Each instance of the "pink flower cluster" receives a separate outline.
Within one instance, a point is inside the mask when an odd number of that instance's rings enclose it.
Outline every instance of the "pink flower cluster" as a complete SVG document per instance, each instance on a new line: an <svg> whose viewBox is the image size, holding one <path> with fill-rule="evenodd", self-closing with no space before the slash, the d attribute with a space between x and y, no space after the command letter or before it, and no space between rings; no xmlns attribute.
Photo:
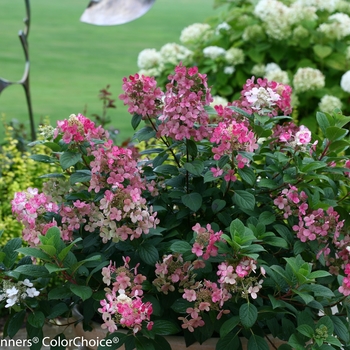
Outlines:
<svg viewBox="0 0 350 350"><path fill-rule="evenodd" d="M349 263L347 264L346 265L344 271L346 275L343 279L342 285L338 289L340 293L341 293L345 296L349 296L350 294L350 263Z"/></svg>
<svg viewBox="0 0 350 350"><path fill-rule="evenodd" d="M222 231L214 232L210 224L207 224L206 227L202 227L198 222L192 229L196 233L195 242L193 245L192 251L197 257L201 257L205 260L209 259L211 255L212 257L217 256L218 252L218 248L215 245L215 243L221 240Z"/></svg>
<svg viewBox="0 0 350 350"><path fill-rule="evenodd" d="M193 138L196 142L201 140L209 135L209 117L207 112L205 111L204 106L209 105L212 100L210 90L207 85L206 75L200 74L197 67L192 67L188 69L180 64L175 69L175 75L169 76L170 83L167 84L165 96L163 114L158 118L162 122L159 126L157 136L167 136L175 140L180 140Z"/></svg>
<svg viewBox="0 0 350 350"><path fill-rule="evenodd" d="M303 125L299 126L296 125L292 122L288 122L281 125L276 125L273 131L272 137L278 139L280 142L289 144L293 146L300 146L309 144L311 140L311 132L308 128Z"/></svg>
<svg viewBox="0 0 350 350"><path fill-rule="evenodd" d="M102 146L92 148L90 153L94 156L94 160L90 162L91 170L91 178L89 190L97 193L103 188L111 188L105 191L104 195L99 204L99 209L102 211L100 216L90 218L89 231L93 232L96 228L100 228L100 235L106 243L110 239L117 239L126 240L129 236L130 239L139 238L142 233L148 234L150 228L154 228L159 221L156 217L157 213L153 212L152 206L147 206L145 198L141 195L143 190L149 187L142 178L136 161L133 157L131 150L115 146L109 141ZM153 182L148 185L153 186Z"/></svg>
<svg viewBox="0 0 350 350"><path fill-rule="evenodd" d="M255 78L248 79L241 92L241 97L239 101L232 102L233 104L250 114L257 113L272 116L270 117L276 116L282 112L285 115L290 115L291 111L291 96L292 90L290 86L279 83L265 79L258 78L256 83L254 82Z"/></svg>
<svg viewBox="0 0 350 350"><path fill-rule="evenodd" d="M157 116L162 109L162 104L163 92L157 87L157 83L155 79L151 77L136 74L133 76L129 76L129 81L125 76L123 79L123 83L122 87L125 92L118 97L124 102L124 105L129 105L128 113L141 115L143 119L151 118Z"/></svg>
<svg viewBox="0 0 350 350"><path fill-rule="evenodd" d="M340 235L340 231L344 225L344 221L339 221L339 215L331 206L326 211L320 208L304 215L299 215L299 224L293 226L293 230L297 233L297 237L303 242L318 240L321 243L326 243L328 238L334 241L338 239Z"/></svg>
<svg viewBox="0 0 350 350"><path fill-rule="evenodd" d="M223 309L224 303L229 300L232 296L226 289L218 286L217 283L206 280L201 283L197 284L185 290L182 297L188 301L194 302L194 306L187 308L186 312L189 314L185 317L178 317L179 320L183 322L182 327L183 329L187 329L191 332L193 332L195 328L204 326L205 323L201 316L201 312L208 312L212 310L219 311L216 319L220 319L222 315L231 312L228 310Z"/></svg>
<svg viewBox="0 0 350 350"><path fill-rule="evenodd" d="M156 278L153 282L157 289L157 290L166 294L175 290L175 285L179 285L178 286L181 291L182 289L195 284L193 271L193 267L190 261L184 262L183 258L181 254L171 254L163 257L163 261L160 263L156 263L156 268L155 270Z"/></svg>
<svg viewBox="0 0 350 350"><path fill-rule="evenodd" d="M308 208L307 199L308 197L304 191L301 191L299 194L297 187L294 186L289 184L289 188L283 189L279 195L274 199L274 204L285 213L283 215L285 219L292 215L301 215L299 214L305 215Z"/></svg>
<svg viewBox="0 0 350 350"><path fill-rule="evenodd" d="M136 334L145 325L148 330L152 329L153 323L150 319L153 311L151 302L142 303L142 297L143 293L142 288L142 284L146 279L146 277L137 273L137 265L134 269L129 267L130 257L124 258L124 266L118 268L111 262L108 267L103 268L102 273L104 283L108 286L112 285L112 288L106 288L106 299L99 301L102 307L97 310L102 314L103 322L102 327L110 332L117 331L117 323L132 330Z"/></svg>
<svg viewBox="0 0 350 350"><path fill-rule="evenodd" d="M50 227L58 225L55 221L47 222L43 217L44 214L49 213L58 213L59 209L58 205L52 201L51 196L38 192L38 189L28 188L27 191L15 193L14 198L11 203L12 205L12 212L24 226L23 233L23 239L31 245L36 245L40 243L38 235L45 234Z"/></svg>
<svg viewBox="0 0 350 350"><path fill-rule="evenodd" d="M262 286L262 280L258 281L258 276L250 276L251 272L256 273L257 263L255 260L248 257L244 257L234 264L226 262L222 262L218 267L217 275L219 276L219 282L221 287L226 289L233 294L237 294L244 298L246 298L250 295L251 298L256 299L259 291Z"/></svg>
<svg viewBox="0 0 350 350"><path fill-rule="evenodd" d="M81 114L76 115L72 114L69 118L62 121L57 121L57 127L54 131L54 139L62 132L62 139L67 145L71 142L82 142L87 140L89 141L95 138L101 139L108 138L109 136L108 132L104 130L101 126L96 127L94 122L93 122Z"/></svg>
<svg viewBox="0 0 350 350"><path fill-rule="evenodd" d="M255 135L248 127L245 121L240 122L233 119L229 122L220 122L213 132L210 141L216 145L211 149L214 154L214 159L218 160L225 155L229 155L231 162L231 168L226 171L224 177L225 181L236 181L236 177L234 168L236 167L240 169L249 164L249 159L239 154L240 151L251 152L258 148ZM224 174L224 169L216 168L212 167L211 170L214 176L218 177Z"/></svg>

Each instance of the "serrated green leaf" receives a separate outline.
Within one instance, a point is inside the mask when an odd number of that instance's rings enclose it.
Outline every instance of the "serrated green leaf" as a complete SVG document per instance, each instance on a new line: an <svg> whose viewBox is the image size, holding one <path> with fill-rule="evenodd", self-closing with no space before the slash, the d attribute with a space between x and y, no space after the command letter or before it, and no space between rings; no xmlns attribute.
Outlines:
<svg viewBox="0 0 350 350"><path fill-rule="evenodd" d="M68 268L64 268L58 267L58 266L51 263L47 263L46 265L45 263L45 268L47 269L50 274L57 272L62 271L68 270Z"/></svg>
<svg viewBox="0 0 350 350"><path fill-rule="evenodd" d="M134 130L136 130L140 123L142 119L142 115L136 114L135 113L132 117L131 124Z"/></svg>
<svg viewBox="0 0 350 350"><path fill-rule="evenodd" d="M167 175L178 175L179 173L179 171L177 167L173 165L165 164L163 165L157 166L153 171L158 174Z"/></svg>
<svg viewBox="0 0 350 350"><path fill-rule="evenodd" d="M335 126L331 126L326 129L325 135L329 140L333 142L334 141L341 140L348 134L348 130L344 129Z"/></svg>
<svg viewBox="0 0 350 350"><path fill-rule="evenodd" d="M201 175L204 169L204 165L202 161L198 160L194 160L194 161L190 163L186 163L184 164L184 168L190 173L197 176Z"/></svg>
<svg viewBox="0 0 350 350"><path fill-rule="evenodd" d="M11 338L13 338L23 325L24 319L26 314L26 310L22 310L18 312L17 312L10 318L7 329L8 336Z"/></svg>
<svg viewBox="0 0 350 350"><path fill-rule="evenodd" d="M66 287L56 287L58 288L51 289L48 294L48 300L56 300L70 298L73 294L73 292L69 289Z"/></svg>
<svg viewBox="0 0 350 350"><path fill-rule="evenodd" d="M139 252L140 257L146 264L150 265L154 265L159 259L159 255L158 251L155 246L149 243L145 243L141 245L140 245L138 249L138 254Z"/></svg>
<svg viewBox="0 0 350 350"><path fill-rule="evenodd" d="M254 334L252 334L248 341L248 350L269 350L269 347L265 339L261 337Z"/></svg>
<svg viewBox="0 0 350 350"><path fill-rule="evenodd" d="M192 247L188 242L184 241L176 241L170 245L170 250L175 253L180 253L182 254L190 252L192 249Z"/></svg>
<svg viewBox="0 0 350 350"><path fill-rule="evenodd" d="M224 208L225 208L226 204L226 201L218 199L214 200L211 206L212 209L214 214L218 213L220 211Z"/></svg>
<svg viewBox="0 0 350 350"><path fill-rule="evenodd" d="M60 145L54 142L47 141L42 144L49 148L53 151L55 152L59 152L61 149Z"/></svg>
<svg viewBox="0 0 350 350"><path fill-rule="evenodd" d="M255 199L254 195L246 191L242 190L236 190L233 197L233 200L238 207L242 209L254 210L255 206Z"/></svg>
<svg viewBox="0 0 350 350"><path fill-rule="evenodd" d="M37 277L41 277L46 278L44 277L49 277L49 274L47 270L44 266L36 265L20 265L13 271L22 274L26 276Z"/></svg>
<svg viewBox="0 0 350 350"><path fill-rule="evenodd" d="M178 333L180 330L179 326L176 324L170 321L166 320L155 320L152 328L152 332L159 335L169 335Z"/></svg>
<svg viewBox="0 0 350 350"><path fill-rule="evenodd" d="M199 193L193 192L192 193L184 195L181 198L182 203L187 207L193 211L196 212L201 208L202 204L202 197Z"/></svg>
<svg viewBox="0 0 350 350"><path fill-rule="evenodd" d="M77 183L90 182L91 178L91 171L89 170L78 170L72 174L69 179L69 183L72 185L76 184Z"/></svg>
<svg viewBox="0 0 350 350"><path fill-rule="evenodd" d="M24 255L37 258L43 260L50 260L50 256L44 252L37 248L31 247L25 247L15 250L18 252Z"/></svg>
<svg viewBox="0 0 350 350"><path fill-rule="evenodd" d="M224 322L220 328L220 338L224 337L228 334L240 323L240 320L239 316L233 316L228 319L228 320Z"/></svg>
<svg viewBox="0 0 350 350"><path fill-rule="evenodd" d="M30 313L29 314L27 320L32 326L36 328L40 328L44 325L45 321L45 316L43 312L39 311L35 311Z"/></svg>
<svg viewBox="0 0 350 350"><path fill-rule="evenodd" d="M80 153L70 152L72 151L68 151L63 153L62 153L59 159L62 169L65 170L72 166L76 165L78 162L82 160L81 155Z"/></svg>
<svg viewBox="0 0 350 350"><path fill-rule="evenodd" d="M250 328L254 325L257 320L258 314L257 309L254 304L248 303L242 304L239 310L239 317L242 325L246 328Z"/></svg>
<svg viewBox="0 0 350 350"><path fill-rule="evenodd" d="M92 290L89 286L85 286L73 284L70 285L70 290L76 295L82 299L83 301L91 297L92 295Z"/></svg>
<svg viewBox="0 0 350 350"><path fill-rule="evenodd" d="M314 330L310 326L306 324L303 324L297 327L298 332L309 338L312 338L314 334Z"/></svg>
<svg viewBox="0 0 350 350"><path fill-rule="evenodd" d="M6 243L2 250L2 251L5 255L4 260L3 258L3 263L8 269L12 268L12 267L16 261L18 254L17 250L21 247L23 241L19 238L13 238Z"/></svg>
<svg viewBox="0 0 350 350"><path fill-rule="evenodd" d="M46 163L55 163L56 160L57 162L57 159L46 155L35 154L37 155L31 155L29 158L39 162Z"/></svg>

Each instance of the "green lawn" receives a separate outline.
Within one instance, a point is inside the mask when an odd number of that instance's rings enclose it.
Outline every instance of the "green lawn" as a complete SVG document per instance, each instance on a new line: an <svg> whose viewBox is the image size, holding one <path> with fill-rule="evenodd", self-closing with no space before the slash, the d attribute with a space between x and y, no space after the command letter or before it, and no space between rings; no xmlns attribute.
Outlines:
<svg viewBox="0 0 350 350"><path fill-rule="evenodd" d="M130 119L125 107L117 97L121 92L122 78L137 71L137 55L144 48L159 48L167 42L179 42L180 31L186 26L196 22L202 22L214 13L212 0L158 0L147 14L132 22L118 26L99 27L82 23L78 20L90 0L61 0L57 1L31 0L32 23L29 38L31 65L31 82L32 98L35 120L37 124L43 117L48 116L51 122L68 117L72 113L77 114L87 108L86 116L96 113L100 113L102 105L97 96L99 90L109 84L117 105L117 110L112 110L113 125L121 130L121 138L131 136ZM9 80L19 80L23 71L24 56L17 34L23 27L24 9L24 1L16 0L0 0L0 76ZM0 115L5 114L6 120L17 119L29 125L24 93L21 85L13 85L4 90L0 97ZM4 135L1 124L0 136Z"/></svg>

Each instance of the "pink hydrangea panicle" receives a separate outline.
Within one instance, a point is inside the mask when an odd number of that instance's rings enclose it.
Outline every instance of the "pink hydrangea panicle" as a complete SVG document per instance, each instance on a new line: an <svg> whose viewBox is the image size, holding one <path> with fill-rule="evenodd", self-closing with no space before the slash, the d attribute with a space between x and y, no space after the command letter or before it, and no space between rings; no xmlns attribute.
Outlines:
<svg viewBox="0 0 350 350"><path fill-rule="evenodd" d="M128 105L128 112L132 114L137 114L142 116L142 119L153 118L157 116L162 110L162 105L163 93L157 85L156 80L152 77L136 74L134 76L130 75L128 81L128 78L124 77L122 86L124 93L118 97L124 102L124 105Z"/></svg>
<svg viewBox="0 0 350 350"><path fill-rule="evenodd" d="M62 140L68 144L74 142L80 143L85 141L89 141L93 139L106 139L109 137L109 133L100 126L95 127L95 123L81 114L76 115L72 113L69 118L61 121L58 121L56 129L54 131L54 138L56 138L60 132L62 135Z"/></svg>
<svg viewBox="0 0 350 350"><path fill-rule="evenodd" d="M158 137L166 136L176 140L191 139L192 137L195 141L199 141L209 136L211 129L209 126L209 117L204 107L212 102L213 99L210 93L210 89L207 84L207 80L206 75L200 74L197 67L193 67L188 69L181 64L175 68L175 74L168 77L170 81L167 85L164 101L164 107L163 112L159 119L161 123L158 128Z"/></svg>
<svg viewBox="0 0 350 350"><path fill-rule="evenodd" d="M250 114L256 113L261 114L266 114L271 117L276 116L282 112L285 115L290 115L291 111L291 96L292 90L290 86L260 78L259 78L255 84L255 76L247 80L241 92L241 96L239 101L234 101L232 104Z"/></svg>

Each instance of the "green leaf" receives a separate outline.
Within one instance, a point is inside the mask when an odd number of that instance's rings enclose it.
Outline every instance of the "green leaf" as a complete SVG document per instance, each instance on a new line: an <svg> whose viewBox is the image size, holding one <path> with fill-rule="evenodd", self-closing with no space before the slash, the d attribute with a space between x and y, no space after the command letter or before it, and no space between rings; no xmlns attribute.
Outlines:
<svg viewBox="0 0 350 350"><path fill-rule="evenodd" d="M216 181L217 180L216 176L215 178L211 170L210 170L206 172L204 176L204 183Z"/></svg>
<svg viewBox="0 0 350 350"><path fill-rule="evenodd" d="M272 237L265 237L264 239L264 243L268 244L272 246L283 248L287 249L288 247L288 243L283 238L279 237L275 237L271 236Z"/></svg>
<svg viewBox="0 0 350 350"><path fill-rule="evenodd" d="M61 149L60 145L58 145L58 144L54 142L47 141L42 144L49 148L53 151L55 152L59 152Z"/></svg>
<svg viewBox="0 0 350 350"><path fill-rule="evenodd" d="M40 328L44 325L45 321L45 316L43 312L39 311L35 311L28 314L28 321L33 327Z"/></svg>
<svg viewBox="0 0 350 350"><path fill-rule="evenodd" d="M187 207L193 211L196 212L201 208L202 204L202 197L199 193L193 192L194 193L187 194L182 196L181 199L182 203Z"/></svg>
<svg viewBox="0 0 350 350"><path fill-rule="evenodd" d="M155 130L151 127L149 126L145 126L147 127L144 127L135 133L133 139L136 139L141 142L143 141L147 141L154 137L156 134Z"/></svg>
<svg viewBox="0 0 350 350"><path fill-rule="evenodd" d="M7 329L8 336L11 338L13 338L23 325L24 319L26 314L26 310L22 310L18 312L17 312L10 318Z"/></svg>
<svg viewBox="0 0 350 350"><path fill-rule="evenodd" d="M261 337L254 334L252 334L248 341L248 350L269 350L269 347L265 339Z"/></svg>
<svg viewBox="0 0 350 350"><path fill-rule="evenodd" d="M50 256L44 252L37 248L29 247L25 247L15 250L18 252L24 255L36 258L43 260L50 260Z"/></svg>
<svg viewBox="0 0 350 350"><path fill-rule="evenodd" d="M348 328L348 321L344 321L343 323L342 319L337 316L330 316L333 323L334 328L334 332L340 339L346 343L349 343L350 339L350 334Z"/></svg>
<svg viewBox="0 0 350 350"><path fill-rule="evenodd" d="M257 309L253 304L249 303L242 304L239 310L239 317L242 325L246 328L250 328L254 325L257 320L258 314Z"/></svg>
<svg viewBox="0 0 350 350"><path fill-rule="evenodd" d="M218 342L216 346L216 350L225 350L241 349L241 344L240 340L238 336L231 333L230 333L223 337L220 337Z"/></svg>
<svg viewBox="0 0 350 350"><path fill-rule="evenodd" d="M225 208L226 204L226 201L218 199L215 199L212 204L211 207L213 211L214 214L218 213L220 211L224 208Z"/></svg>
<svg viewBox="0 0 350 350"><path fill-rule="evenodd" d="M23 241L19 238L13 238L6 243L2 250L2 251L5 255L4 260L3 258L3 263L6 267L10 269L14 264L15 263L18 256L18 254L17 250L21 247Z"/></svg>
<svg viewBox="0 0 350 350"><path fill-rule="evenodd" d="M58 255L58 258L62 261L64 260L70 250L74 247L76 243L82 240L82 238L80 237L76 239L63 249L62 250Z"/></svg>
<svg viewBox="0 0 350 350"><path fill-rule="evenodd" d="M61 344L65 344L64 339L65 341L66 337L64 333L59 333L61 334L57 334L53 339L58 343L54 343L50 346L50 350L66 350L66 346L65 346Z"/></svg>
<svg viewBox="0 0 350 350"><path fill-rule="evenodd" d="M192 140L188 139L186 140L186 144L187 150L189 155L194 158L197 157L198 151L196 143Z"/></svg>
<svg viewBox="0 0 350 350"><path fill-rule="evenodd" d="M180 331L180 327L176 324L170 321L166 320L155 320L152 328L152 332L159 335L169 335L178 333Z"/></svg>
<svg viewBox="0 0 350 350"><path fill-rule="evenodd" d="M140 257L146 264L150 265L154 265L159 259L159 255L158 251L155 246L149 243L145 243L141 245L140 245L138 249L138 254L139 252Z"/></svg>
<svg viewBox="0 0 350 350"><path fill-rule="evenodd" d="M178 175L179 173L177 166L166 164L158 166L153 170L153 171L158 174L167 175Z"/></svg>
<svg viewBox="0 0 350 350"><path fill-rule="evenodd" d="M182 241L178 240L171 244L170 249L172 252L184 254L189 252L192 250L192 246L187 242L186 241Z"/></svg>
<svg viewBox="0 0 350 350"><path fill-rule="evenodd" d="M54 257L55 256L57 251L56 252L56 248L52 245L48 245L44 244L42 245L40 245L39 248L51 257Z"/></svg>
<svg viewBox="0 0 350 350"><path fill-rule="evenodd" d="M190 302L182 298L179 298L172 304L171 309L177 313L180 313L185 314L187 309L188 308L194 305Z"/></svg>
<svg viewBox="0 0 350 350"><path fill-rule="evenodd" d="M72 185L76 184L77 183L90 182L91 178L91 171L89 170L78 170L72 174L69 179L69 183Z"/></svg>
<svg viewBox="0 0 350 350"><path fill-rule="evenodd" d="M69 309L67 305L63 302L56 304L54 304L50 309L50 314L48 315L47 316L48 319L54 319L66 313Z"/></svg>
<svg viewBox="0 0 350 350"><path fill-rule="evenodd" d="M314 333L313 327L312 329L309 325L305 324L303 324L299 326L298 325L297 329L300 333L309 338L312 338Z"/></svg>
<svg viewBox="0 0 350 350"><path fill-rule="evenodd" d="M300 167L300 172L304 173L308 173L314 171L314 170L323 168L327 167L327 164L325 162L319 161L313 161L308 164L306 164Z"/></svg>
<svg viewBox="0 0 350 350"><path fill-rule="evenodd" d="M35 154L37 155L31 155L29 158L39 162L46 163L54 163L58 160L57 159L46 155L41 155Z"/></svg>
<svg viewBox="0 0 350 350"><path fill-rule="evenodd" d="M238 169L238 173L241 178L250 185L253 186L256 180L256 176L253 170L249 167L245 167L242 169Z"/></svg>
<svg viewBox="0 0 350 350"><path fill-rule="evenodd" d="M316 115L316 119L321 129L323 134L327 133L326 132L326 129L331 126L330 121L325 114L321 112L317 112Z"/></svg>
<svg viewBox="0 0 350 350"><path fill-rule="evenodd" d="M201 175L204 169L204 164L202 161L198 160L194 160L194 161L190 163L186 163L184 164L184 168L190 173L197 176Z"/></svg>
<svg viewBox="0 0 350 350"><path fill-rule="evenodd" d="M255 206L255 199L254 195L246 191L242 190L236 190L234 194L233 199L235 203L239 208L243 209L254 210Z"/></svg>
<svg viewBox="0 0 350 350"><path fill-rule="evenodd" d="M228 334L240 323L240 320L239 316L233 316L228 319L228 320L224 322L220 328L220 338L224 337Z"/></svg>
<svg viewBox="0 0 350 350"><path fill-rule="evenodd" d="M83 301L91 297L92 295L92 290L90 287L81 285L71 284L70 286L70 290L76 295L82 299Z"/></svg>
<svg viewBox="0 0 350 350"><path fill-rule="evenodd" d="M56 287L58 288L51 289L48 294L48 300L57 300L62 299L69 298L74 294L66 287Z"/></svg>
<svg viewBox="0 0 350 350"><path fill-rule="evenodd" d="M13 271L27 276L36 277L41 277L46 278L44 277L49 277L49 274L47 270L44 266L34 265L20 265Z"/></svg>
<svg viewBox="0 0 350 350"><path fill-rule="evenodd" d="M63 153L62 153L59 160L60 160L60 164L63 170L65 170L72 166L76 165L78 162L82 160L81 155L82 154L74 152L68 151Z"/></svg>
<svg viewBox="0 0 350 350"><path fill-rule="evenodd" d="M45 267L48 271L50 275L51 274L57 272L68 270L68 268L64 268L58 267L58 266L51 263L47 263L46 265L45 263Z"/></svg>
<svg viewBox="0 0 350 350"><path fill-rule="evenodd" d="M142 115L136 114L135 113L132 117L131 124L134 130L136 130L136 129L139 125L142 119Z"/></svg>
<svg viewBox="0 0 350 350"><path fill-rule="evenodd" d="M260 224L267 225L274 223L276 219L275 215L271 212L265 211L266 212L262 212L259 216L258 221Z"/></svg>
<svg viewBox="0 0 350 350"><path fill-rule="evenodd" d="M320 45L318 44L313 46L313 50L316 55L322 59L330 55L332 52L333 51L331 47L330 46Z"/></svg>
<svg viewBox="0 0 350 350"><path fill-rule="evenodd" d="M65 178L65 176L61 173L49 173L51 174L47 174L39 176L39 178Z"/></svg>
<svg viewBox="0 0 350 350"><path fill-rule="evenodd" d="M335 141L343 139L348 133L348 130L344 129L335 126L331 126L326 129L325 136L331 141Z"/></svg>

